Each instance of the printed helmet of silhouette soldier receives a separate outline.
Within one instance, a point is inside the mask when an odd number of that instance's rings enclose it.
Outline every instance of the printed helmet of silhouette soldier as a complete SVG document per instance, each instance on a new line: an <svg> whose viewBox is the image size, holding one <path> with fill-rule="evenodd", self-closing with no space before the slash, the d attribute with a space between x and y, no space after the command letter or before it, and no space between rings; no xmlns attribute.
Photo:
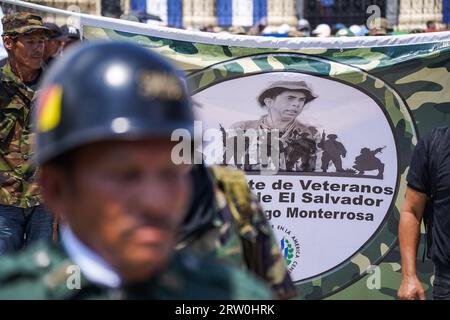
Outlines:
<svg viewBox="0 0 450 320"><path fill-rule="evenodd" d="M329 139L336 139L339 137L335 134L328 134L327 137Z"/></svg>
<svg viewBox="0 0 450 320"><path fill-rule="evenodd" d="M308 138L310 134L307 132L303 132L299 135L303 138Z"/></svg>
<svg viewBox="0 0 450 320"><path fill-rule="evenodd" d="M367 153L370 152L370 149L365 147L366 148L362 148L361 150L361 154Z"/></svg>
<svg viewBox="0 0 450 320"><path fill-rule="evenodd" d="M317 133L318 133L318 129L314 126L309 126L308 128L313 136L314 135Z"/></svg>
<svg viewBox="0 0 450 320"><path fill-rule="evenodd" d="M34 129L36 133L35 156L34 163L40 165L78 147L99 141L112 140L134 140L157 137L170 137L175 129L185 129L193 136L194 115L190 100L185 88L178 76L177 70L166 60L158 54L132 43L113 42L95 42L75 48L55 62L48 70L44 77L33 118Z"/></svg>
<svg viewBox="0 0 450 320"><path fill-rule="evenodd" d="M262 91L257 100L260 105L263 106L265 105L264 100L269 97L269 98L273 98L277 95L284 91L299 91L305 93L306 97L305 105L318 97L317 96L308 85L305 81L278 81L273 83L267 88ZM280 89L284 89L281 91L280 93Z"/></svg>
<svg viewBox="0 0 450 320"><path fill-rule="evenodd" d="M296 128L291 132L295 135L300 135L301 131L299 128Z"/></svg>

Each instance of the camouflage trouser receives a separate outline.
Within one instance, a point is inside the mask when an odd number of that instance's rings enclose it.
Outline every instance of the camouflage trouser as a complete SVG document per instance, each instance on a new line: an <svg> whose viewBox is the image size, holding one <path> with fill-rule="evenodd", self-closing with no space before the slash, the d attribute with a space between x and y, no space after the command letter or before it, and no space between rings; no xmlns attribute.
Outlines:
<svg viewBox="0 0 450 320"><path fill-rule="evenodd" d="M436 266L435 269L435 278L433 284L433 299L436 300L450 300L450 267L444 267Z"/></svg>
<svg viewBox="0 0 450 320"><path fill-rule="evenodd" d="M48 241L52 241L53 223L53 217L42 205L29 208L21 208L10 206L0 205L0 255L17 251L33 242L40 240Z"/></svg>

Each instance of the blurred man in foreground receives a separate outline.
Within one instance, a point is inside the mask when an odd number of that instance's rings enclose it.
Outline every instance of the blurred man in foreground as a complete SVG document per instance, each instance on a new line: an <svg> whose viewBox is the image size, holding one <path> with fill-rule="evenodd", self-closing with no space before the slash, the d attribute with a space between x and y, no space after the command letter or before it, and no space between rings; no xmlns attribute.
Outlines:
<svg viewBox="0 0 450 320"><path fill-rule="evenodd" d="M42 167L41 184L46 203L59 216L61 223L61 246L40 246L31 248L19 256L0 260L0 298L63 299L121 298L126 299L266 299L272 297L267 288L249 275L228 267L198 259L186 251L175 253L174 248L179 228L191 201L190 165L175 165L170 156L175 142L170 141L171 131L180 128L193 132L193 115L188 96L175 71L165 60L145 49L129 43L111 43L91 44L72 50L53 65L44 81L38 105L34 118L36 133L36 164Z"/></svg>

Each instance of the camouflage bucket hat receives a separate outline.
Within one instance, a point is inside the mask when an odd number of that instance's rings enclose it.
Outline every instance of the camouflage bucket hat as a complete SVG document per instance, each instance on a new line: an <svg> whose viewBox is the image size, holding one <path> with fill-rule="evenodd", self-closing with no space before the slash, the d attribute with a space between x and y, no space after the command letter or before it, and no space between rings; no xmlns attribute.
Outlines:
<svg viewBox="0 0 450 320"><path fill-rule="evenodd" d="M282 88L290 91L300 91L305 93L306 97L306 104L318 97L317 96L308 85L305 81L278 81L273 83L260 94L258 98L258 101L261 106L264 106L264 99L271 96L275 88L276 89Z"/></svg>
<svg viewBox="0 0 450 320"><path fill-rule="evenodd" d="M43 30L48 35L52 34L51 30L44 26L42 19L39 15L34 14L25 12L17 12L9 15L5 15L2 20L4 35L13 36L17 35L26 34L38 30Z"/></svg>

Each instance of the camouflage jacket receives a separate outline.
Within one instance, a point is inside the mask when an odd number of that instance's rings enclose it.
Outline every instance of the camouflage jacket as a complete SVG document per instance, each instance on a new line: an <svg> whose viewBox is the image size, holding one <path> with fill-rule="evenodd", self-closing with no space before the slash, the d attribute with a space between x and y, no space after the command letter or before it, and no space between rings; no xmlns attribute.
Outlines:
<svg viewBox="0 0 450 320"><path fill-rule="evenodd" d="M0 257L0 299L39 300L51 300L118 299L209 299L237 300L250 299L264 300L271 299L271 292L266 286L251 275L231 267L205 261L185 252L176 254L168 268L149 281L136 285L113 289L91 283L70 259L61 245L51 245L40 243L14 255Z"/></svg>
<svg viewBox="0 0 450 320"><path fill-rule="evenodd" d="M243 269L251 271L271 286L276 297L280 299L287 299L297 296L297 291L288 273L285 261L270 226L265 217L263 210L249 189L244 174L240 171L224 167L216 167L208 168L209 178L205 183L212 183L214 190L214 199L211 205L213 211L211 225L200 232L194 232L188 237L179 242L177 248L182 249L186 248L199 254L237 266Z"/></svg>
<svg viewBox="0 0 450 320"><path fill-rule="evenodd" d="M7 64L1 69L0 98L0 204L14 206L24 208L35 206L41 203L40 191L36 182L36 170L30 167L31 161L31 142L32 138L31 127L31 106L35 91L27 86L13 73L9 64Z"/></svg>

